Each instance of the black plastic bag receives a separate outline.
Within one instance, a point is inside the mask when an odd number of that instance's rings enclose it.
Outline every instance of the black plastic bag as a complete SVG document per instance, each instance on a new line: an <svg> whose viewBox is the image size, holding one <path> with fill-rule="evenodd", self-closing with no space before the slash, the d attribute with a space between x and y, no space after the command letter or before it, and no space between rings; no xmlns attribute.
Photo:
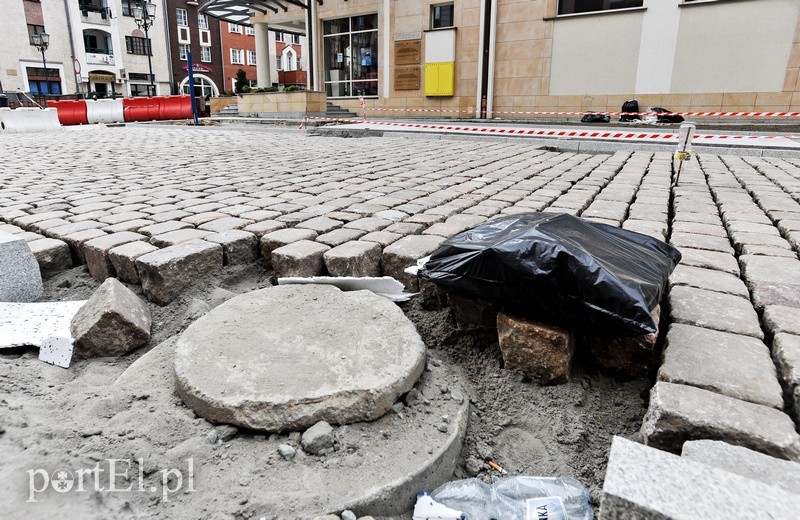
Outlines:
<svg viewBox="0 0 800 520"><path fill-rule="evenodd" d="M588 112L581 117L581 122L586 123L606 123L610 122L610 116L600 113Z"/></svg>
<svg viewBox="0 0 800 520"><path fill-rule="evenodd" d="M630 122L642 119L639 113L639 104L636 99L626 101L622 106L621 111L624 114L620 116L619 122Z"/></svg>
<svg viewBox="0 0 800 520"><path fill-rule="evenodd" d="M660 107L654 107L650 110L656 113L657 117L657 122L664 124L676 124L684 122L684 118L679 115L673 115L671 111L667 109Z"/></svg>
<svg viewBox="0 0 800 520"><path fill-rule="evenodd" d="M674 247L652 237L559 213L525 213L496 219L456 235L442 243L418 274L444 288L468 296L497 302L509 310L542 320L560 323L572 327L623 335L642 335L658 331L650 313L659 302L669 276L682 257Z"/></svg>

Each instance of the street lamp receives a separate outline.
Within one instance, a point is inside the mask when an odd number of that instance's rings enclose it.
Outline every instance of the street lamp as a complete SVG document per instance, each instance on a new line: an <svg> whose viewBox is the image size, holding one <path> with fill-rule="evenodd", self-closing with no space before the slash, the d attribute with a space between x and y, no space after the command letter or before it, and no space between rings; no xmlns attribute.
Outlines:
<svg viewBox="0 0 800 520"><path fill-rule="evenodd" d="M148 30L153 26L156 9L156 4L151 1L142 1L133 8L134 17L138 27L144 30L145 34L146 51L148 59L150 86L150 95L155 95L155 89L151 57L152 53Z"/></svg>
<svg viewBox="0 0 800 520"><path fill-rule="evenodd" d="M48 73L46 63L45 52L49 45L49 34L43 31L41 33L32 35L32 43L35 47L41 51L43 63L45 79L45 98L49 93L49 86Z"/></svg>

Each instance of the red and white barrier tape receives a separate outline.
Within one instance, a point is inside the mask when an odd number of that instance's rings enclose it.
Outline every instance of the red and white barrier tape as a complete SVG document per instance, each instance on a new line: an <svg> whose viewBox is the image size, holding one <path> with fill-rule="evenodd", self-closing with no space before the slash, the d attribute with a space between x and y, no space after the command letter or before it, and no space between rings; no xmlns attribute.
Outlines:
<svg viewBox="0 0 800 520"><path fill-rule="evenodd" d="M669 112L659 113L651 111L639 112L617 112L595 111L492 111L492 114L517 115L541 115L582 116L588 114L593 114L613 116L672 116L695 117L734 117L743 118L747 117L758 118L785 118L800 117L800 112L781 112L775 111L757 112L753 111L749 112L696 111L692 112ZM384 112L420 112L474 114L476 110L444 109L368 107L365 110Z"/></svg>
<svg viewBox="0 0 800 520"><path fill-rule="evenodd" d="M409 123L385 121L369 121L361 119L341 119L313 116L306 116L306 119L311 119L343 123L376 125L427 130L438 130L475 133L485 135L512 135L542 137L569 138L618 139L657 141L673 141L678 139L679 135L675 133L602 131L570 130L554 130L523 128L481 127L476 126L418 123ZM692 140L716 140L789 139L800 139L800 136L792 135L740 135L708 134L695 134Z"/></svg>

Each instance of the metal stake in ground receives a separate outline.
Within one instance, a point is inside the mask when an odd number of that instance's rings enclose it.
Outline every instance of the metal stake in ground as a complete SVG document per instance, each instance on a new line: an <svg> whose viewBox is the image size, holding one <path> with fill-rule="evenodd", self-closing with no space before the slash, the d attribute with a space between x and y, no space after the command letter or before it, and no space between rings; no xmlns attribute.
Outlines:
<svg viewBox="0 0 800 520"><path fill-rule="evenodd" d="M691 159L692 155L691 149L692 145L692 139L694 135L697 127L693 124L682 124L679 129L679 138L678 147L674 157L679 163L677 174L673 186L676 186L683 168L683 162Z"/></svg>

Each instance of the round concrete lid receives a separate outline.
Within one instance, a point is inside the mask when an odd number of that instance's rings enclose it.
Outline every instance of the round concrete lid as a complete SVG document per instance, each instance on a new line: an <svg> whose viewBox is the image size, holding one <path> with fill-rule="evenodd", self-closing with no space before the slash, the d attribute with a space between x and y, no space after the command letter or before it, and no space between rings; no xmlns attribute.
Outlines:
<svg viewBox="0 0 800 520"><path fill-rule="evenodd" d="M331 286L315 285L287 285L255 291L233 298L193 323L179 338L175 359L175 371L179 395L195 412L215 423L228 423L265 431L301 430L321 420L336 424L373 420L386 413L400 395L410 390L421 374L425 364L425 346L414 326L393 302L367 291L343 292Z"/></svg>

